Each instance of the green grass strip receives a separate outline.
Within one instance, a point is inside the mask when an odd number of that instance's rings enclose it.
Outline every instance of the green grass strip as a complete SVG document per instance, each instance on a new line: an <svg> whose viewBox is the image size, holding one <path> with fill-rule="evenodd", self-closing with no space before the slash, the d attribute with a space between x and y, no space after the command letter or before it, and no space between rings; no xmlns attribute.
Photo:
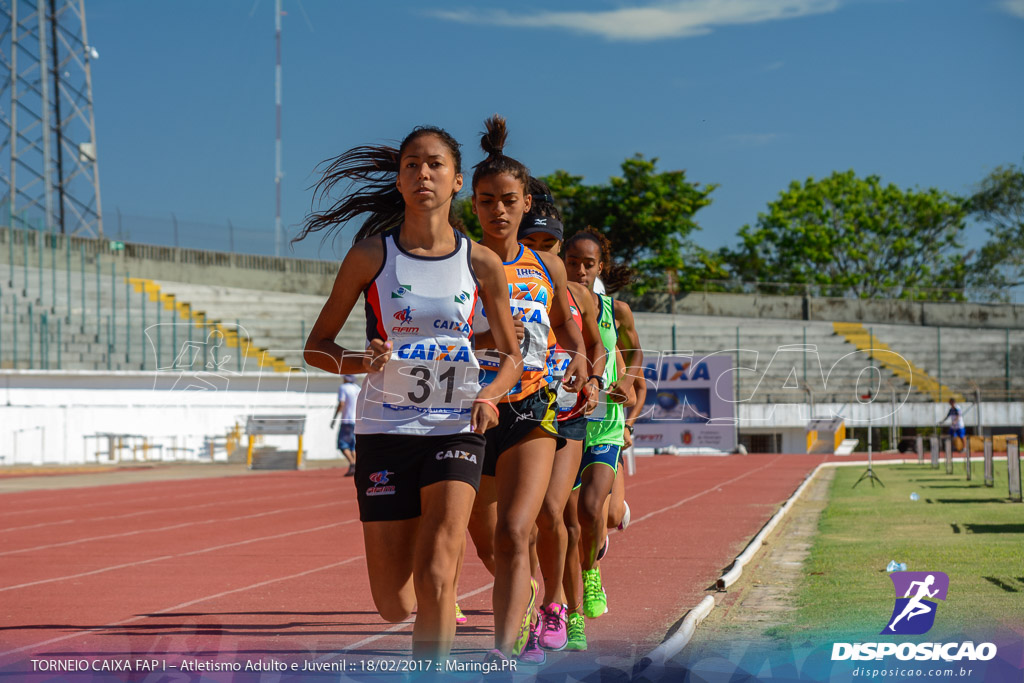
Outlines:
<svg viewBox="0 0 1024 683"><path fill-rule="evenodd" d="M874 471L885 485L872 487L867 478L854 488L865 467L839 467L798 592L797 610L789 624L772 629L772 636L791 638L810 633L838 636L878 634L885 626L894 605L894 589L885 569L890 560L906 563L908 571L943 571L951 577L948 598L938 606L935 625L926 638L1014 626L1019 632L1024 624L1024 503L1009 503L1006 461L995 461L995 487L984 487L982 462L972 463L972 481L966 482L963 458L959 459L952 475L945 474L945 464L934 470L928 465L875 465ZM915 502L910 499L913 491L921 498Z"/></svg>

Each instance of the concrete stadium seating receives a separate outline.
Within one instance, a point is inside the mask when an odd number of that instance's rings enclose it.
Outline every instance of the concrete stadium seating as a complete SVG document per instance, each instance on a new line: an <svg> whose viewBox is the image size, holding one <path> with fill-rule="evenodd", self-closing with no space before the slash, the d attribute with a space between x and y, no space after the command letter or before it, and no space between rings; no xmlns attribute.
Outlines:
<svg viewBox="0 0 1024 683"><path fill-rule="evenodd" d="M302 345L325 300L326 296L158 280L125 279L130 274L88 271L44 268L41 279L38 268L0 264L0 368L61 368L96 370L151 370L185 364L192 368L219 363L234 371L242 359L245 370L303 368ZM831 322L736 318L721 316L675 315L637 312L637 326L649 363L657 352L729 353L739 366L734 385L738 399L755 403L853 401L870 391L915 401L937 400L925 387L929 378L972 400L976 384L986 401L1024 395L1024 331L874 324L866 327L877 341L908 361L914 373L899 375L837 333ZM365 342L365 320L361 300L338 336L339 345L360 349ZM210 334L223 336L216 352L203 343ZM41 342L41 317L47 315L46 342ZM191 333L192 351L185 348ZM33 320L30 331L29 304Z"/></svg>

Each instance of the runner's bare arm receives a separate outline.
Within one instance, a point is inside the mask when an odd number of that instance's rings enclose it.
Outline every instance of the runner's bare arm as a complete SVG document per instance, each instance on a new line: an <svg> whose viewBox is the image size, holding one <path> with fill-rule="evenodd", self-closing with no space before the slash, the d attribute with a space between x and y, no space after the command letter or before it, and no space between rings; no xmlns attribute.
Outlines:
<svg viewBox="0 0 1024 683"><path fill-rule="evenodd" d="M523 361L514 330L508 296L508 285L503 266L496 254L488 248L472 244L471 258L474 271L480 284L479 292L492 334L494 347L500 352L501 357L497 374L491 384L481 390L477 398L495 401L503 398L519 379L522 373Z"/></svg>
<svg viewBox="0 0 1024 683"><path fill-rule="evenodd" d="M615 318L618 330L617 335L617 347L621 350L624 362L624 370L634 381L638 377L643 377L643 356L633 314L629 305L620 300L614 300L614 307Z"/></svg>
<svg viewBox="0 0 1024 683"><path fill-rule="evenodd" d="M364 362L370 360L367 350L350 350L342 348L334 341L346 321L364 289L370 284L382 265L384 256L382 239L378 236L372 236L353 245L343 261L331 292L307 338L304 350L304 360L310 365L331 373L342 374L357 374L367 372L368 368ZM375 365L384 366L381 358ZM383 341L374 339L383 347Z"/></svg>
<svg viewBox="0 0 1024 683"><path fill-rule="evenodd" d="M474 342L475 348L495 348L493 334L490 328L478 333L474 332ZM522 341L525 335L525 329L523 321L523 312L518 312L512 317L514 331L518 342Z"/></svg>
<svg viewBox="0 0 1024 683"><path fill-rule="evenodd" d="M566 282L576 301L583 323L582 334L590 367L587 382L584 388L587 394L589 404L587 413L591 412L597 407L599 390L597 380L589 377L603 376L606 364L607 358L600 336L597 320L597 311L591 292L577 282Z"/></svg>
<svg viewBox="0 0 1024 683"><path fill-rule="evenodd" d="M628 414L625 421L629 425L634 425L644 411L647 391L647 384L645 378L642 373L636 378L633 387L635 397L635 401Z"/></svg>
<svg viewBox="0 0 1024 683"><path fill-rule="evenodd" d="M628 375L624 375L611 385L608 390L609 399L626 407L632 407L636 399L634 388L634 379ZM623 367L624 361L620 350L616 347L615 351L618 367Z"/></svg>
<svg viewBox="0 0 1024 683"><path fill-rule="evenodd" d="M594 304L593 298L584 286L574 282L567 282L568 287L577 303L583 323L582 335L587 356L590 366L589 375L603 375L607 360L601 340L597 320L597 310Z"/></svg>
<svg viewBox="0 0 1024 683"><path fill-rule="evenodd" d="M578 392L587 381L587 358L584 354L585 347L582 334L573 321L569 307L567 293L567 280L564 265L560 259L554 255L546 252L539 252L538 255L550 274L554 291L549 316L552 331L559 345L569 354L570 362L565 371L563 383L569 392Z"/></svg>

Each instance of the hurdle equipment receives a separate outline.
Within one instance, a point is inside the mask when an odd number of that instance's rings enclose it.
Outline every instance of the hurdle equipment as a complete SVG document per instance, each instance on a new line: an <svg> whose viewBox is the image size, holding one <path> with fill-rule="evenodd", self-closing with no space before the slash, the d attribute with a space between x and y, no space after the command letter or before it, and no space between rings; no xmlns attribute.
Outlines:
<svg viewBox="0 0 1024 683"><path fill-rule="evenodd" d="M985 437L984 442L984 485L987 487L994 487L994 474L993 451L993 441L991 437Z"/></svg>
<svg viewBox="0 0 1024 683"><path fill-rule="evenodd" d="M1019 441L1011 441L1007 440L1007 458L1009 498L1014 502L1022 502L1022 491Z"/></svg>
<svg viewBox="0 0 1024 683"><path fill-rule="evenodd" d="M254 443L253 436L260 435L294 435L298 437L298 447L295 460L295 469L300 469L302 465L302 450L304 427L306 419L306 415L249 415L247 419L245 433L248 437L247 460L248 469L254 469L253 456Z"/></svg>

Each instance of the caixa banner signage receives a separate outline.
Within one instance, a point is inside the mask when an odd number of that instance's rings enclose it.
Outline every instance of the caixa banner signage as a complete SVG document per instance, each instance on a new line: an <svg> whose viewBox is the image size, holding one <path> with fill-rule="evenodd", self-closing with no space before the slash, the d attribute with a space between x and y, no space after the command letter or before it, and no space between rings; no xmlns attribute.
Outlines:
<svg viewBox="0 0 1024 683"><path fill-rule="evenodd" d="M736 411L734 398L733 359L730 355L713 355L701 357L678 355L663 355L645 362L644 374L647 381L647 394L644 409L635 425L634 444L641 448L666 448L672 446L684 448L730 451L735 447L735 427Z"/></svg>

